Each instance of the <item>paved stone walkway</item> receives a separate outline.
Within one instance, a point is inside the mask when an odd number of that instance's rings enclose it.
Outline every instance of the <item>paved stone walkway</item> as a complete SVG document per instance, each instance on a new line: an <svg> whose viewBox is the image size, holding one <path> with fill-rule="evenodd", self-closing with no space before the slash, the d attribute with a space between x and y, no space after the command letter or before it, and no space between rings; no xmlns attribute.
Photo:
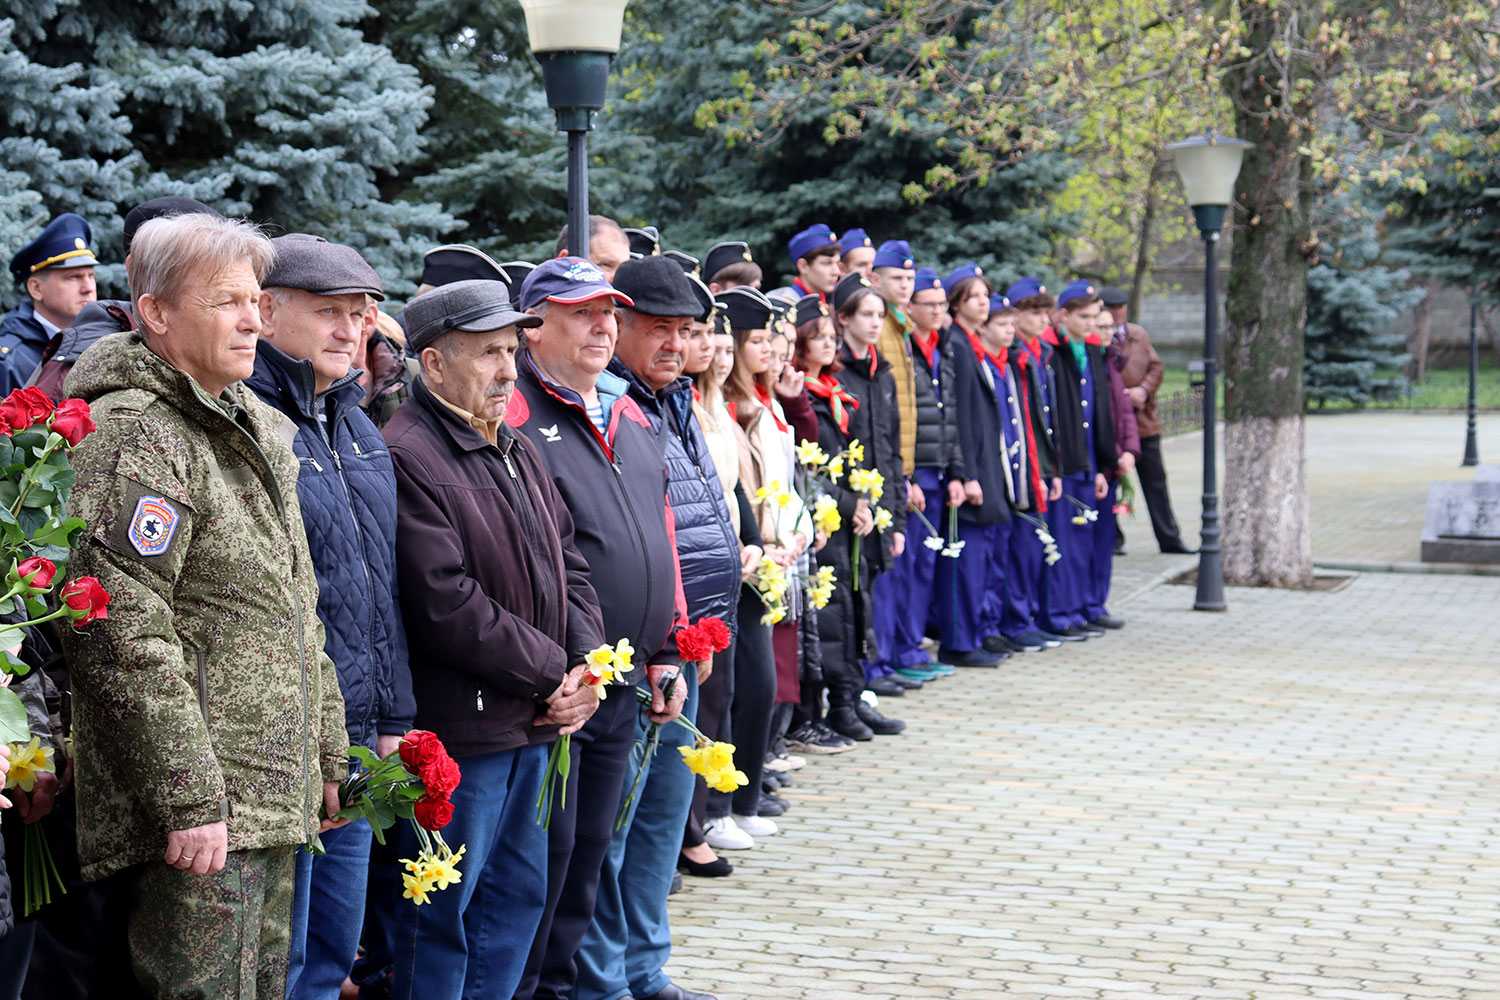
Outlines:
<svg viewBox="0 0 1500 1000"><path fill-rule="evenodd" d="M1189 588L1161 585L1113 607L1130 625L1105 639L1020 658L996 670L973 670L882 707L910 722L908 733L810 764L798 775L782 834L733 857L737 871L729 880L691 879L672 904L677 946L670 969L683 986L713 991L723 1000L1051 997L1336 998L1500 998L1500 789L1500 578L1366 574L1330 594L1232 589L1226 614L1192 613Z"/></svg>

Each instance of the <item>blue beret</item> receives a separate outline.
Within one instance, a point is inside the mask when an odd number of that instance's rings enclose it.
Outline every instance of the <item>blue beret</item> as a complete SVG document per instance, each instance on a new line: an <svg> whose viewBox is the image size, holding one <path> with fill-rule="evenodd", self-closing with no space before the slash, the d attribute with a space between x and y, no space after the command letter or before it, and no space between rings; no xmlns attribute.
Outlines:
<svg viewBox="0 0 1500 1000"><path fill-rule="evenodd" d="M914 277L914 292L925 290L943 290L943 283L941 278L930 268L923 267L916 270Z"/></svg>
<svg viewBox="0 0 1500 1000"><path fill-rule="evenodd" d="M1038 278L1032 277L1023 277L1010 286L1005 295L1013 304L1036 295L1046 293L1046 288Z"/></svg>
<svg viewBox="0 0 1500 1000"><path fill-rule="evenodd" d="M860 228L854 228L845 232L840 240L841 255L847 255L850 251L864 247L873 247L873 242L864 229Z"/></svg>
<svg viewBox="0 0 1500 1000"><path fill-rule="evenodd" d="M992 293L989 300L990 312L993 314L1005 310L1009 310L1013 308L1011 299L1007 296L999 293Z"/></svg>
<svg viewBox="0 0 1500 1000"><path fill-rule="evenodd" d="M1096 290L1086 279L1077 279L1064 288L1058 295L1058 306L1061 307L1076 299L1097 295Z"/></svg>
<svg viewBox="0 0 1500 1000"><path fill-rule="evenodd" d="M11 259L9 267L17 282L23 282L32 275L44 269L64 269L99 265L91 249L92 231L87 221L75 213L64 213L53 219L34 240L20 249Z"/></svg>
<svg viewBox="0 0 1500 1000"><path fill-rule="evenodd" d="M837 235L826 225L819 223L796 234L788 243L789 256L794 264L813 251L831 245L838 245Z"/></svg>
<svg viewBox="0 0 1500 1000"><path fill-rule="evenodd" d="M914 268L913 256L907 242L902 240L888 240L878 247L873 267L891 267L909 270Z"/></svg>
<svg viewBox="0 0 1500 1000"><path fill-rule="evenodd" d="M983 271L976 263L971 262L955 269L943 283L944 290L950 293L959 282L967 278L983 276Z"/></svg>

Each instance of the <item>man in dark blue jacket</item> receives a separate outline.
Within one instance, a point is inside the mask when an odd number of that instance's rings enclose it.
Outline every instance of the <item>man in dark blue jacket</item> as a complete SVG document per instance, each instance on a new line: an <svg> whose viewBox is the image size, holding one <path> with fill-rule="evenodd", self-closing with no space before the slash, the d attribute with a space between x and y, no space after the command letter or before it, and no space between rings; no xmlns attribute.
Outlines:
<svg viewBox="0 0 1500 1000"><path fill-rule="evenodd" d="M40 363L45 346L61 329L71 326L83 307L97 298L94 269L98 262L92 253L92 229L81 216L66 212L53 219L34 240L16 252L8 266L24 297L19 307L0 321L0 396L25 385Z"/></svg>
<svg viewBox="0 0 1500 1000"><path fill-rule="evenodd" d="M635 303L617 311L619 333L614 358L607 370L627 383L628 393L650 423L667 464L669 497L689 621L715 616L732 625L740 586L738 547L717 473L692 408L692 380L682 374L683 353L691 323L705 311L688 277L670 257L650 256L621 264L612 283ZM624 780L629 789L639 766L647 769L631 813L616 831L605 862L593 922L578 954L577 1000L615 1000L623 994L642 1000L695 1000L706 997L673 984L663 970L672 950L666 903L678 857L663 848L687 820L695 778L675 752L664 752L641 765L632 758ZM696 723L698 685L713 663L682 663L681 682L687 691L682 716ZM670 727L663 730L661 746L668 748L693 742L685 729ZM637 739L645 737L645 719L637 719Z"/></svg>
<svg viewBox="0 0 1500 1000"><path fill-rule="evenodd" d="M527 332L528 347L519 359L517 389L505 419L536 446L572 517L577 545L589 565L609 644L627 638L636 651L637 666L571 741L573 756L565 796L558 795L549 826L548 903L516 998L558 1000L571 996L577 977L576 954L592 920L606 853L612 840L637 727L638 705L630 684L649 685L653 703L646 718L665 724L678 717L687 687L680 682L675 630L685 616L667 491L668 473L659 438L622 378L607 371L617 341L616 305L632 306L630 297L613 288L597 265L578 257L561 257L543 263L523 282L520 306L542 317L541 325ZM680 848L682 820L656 848L674 857Z"/></svg>
<svg viewBox="0 0 1500 1000"><path fill-rule="evenodd" d="M295 432L292 444L300 462L297 488L318 585L318 613L326 629L326 652L337 667L350 741L384 755L394 751L416 715L406 638L397 605L395 572L396 484L390 456L380 432L361 410L364 393L350 362L359 344L364 311L370 298L383 299L380 278L355 249L303 234L289 234L272 241L278 252L259 299L263 327L250 387L266 402L284 413ZM359 941L371 844L371 827L356 823L323 834L324 856L298 852L288 996L292 998L334 998L353 963Z"/></svg>

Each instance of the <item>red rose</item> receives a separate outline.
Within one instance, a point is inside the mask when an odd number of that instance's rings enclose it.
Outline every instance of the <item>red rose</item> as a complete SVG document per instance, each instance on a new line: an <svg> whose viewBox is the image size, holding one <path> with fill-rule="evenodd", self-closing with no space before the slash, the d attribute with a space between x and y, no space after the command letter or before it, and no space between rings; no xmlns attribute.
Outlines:
<svg viewBox="0 0 1500 1000"><path fill-rule="evenodd" d="M76 628L88 624L94 620L107 618L106 606L110 600L110 596L95 577L90 576L76 579L69 583L62 592L62 599L73 618L72 625Z"/></svg>
<svg viewBox="0 0 1500 1000"><path fill-rule="evenodd" d="M413 730L404 735L399 746L400 757L407 770L414 775L418 774L424 764L435 758L435 753L446 753L437 737L429 731Z"/></svg>
<svg viewBox="0 0 1500 1000"><path fill-rule="evenodd" d="M700 662L710 659L714 652L711 639L701 623L680 628L676 635L676 639L680 657L683 662Z"/></svg>
<svg viewBox="0 0 1500 1000"><path fill-rule="evenodd" d="M732 635L726 624L719 617L709 616L700 619L697 625L708 638L714 652L726 650L731 645Z"/></svg>
<svg viewBox="0 0 1500 1000"><path fill-rule="evenodd" d="M44 557L34 556L23 561L17 566L13 579L24 579L31 576L28 586L31 593L39 594L49 589L56 574L56 567L54 563Z"/></svg>
<svg viewBox="0 0 1500 1000"><path fill-rule="evenodd" d="M425 797L416 802L414 809L414 818L418 825L427 831L436 831L447 825L451 821L454 810L452 803L445 799L436 799Z"/></svg>
<svg viewBox="0 0 1500 1000"><path fill-rule="evenodd" d="M70 398L58 405L52 416L50 428L64 438L70 446L76 446L89 434L96 430L96 426L90 415L88 404L81 399Z"/></svg>
<svg viewBox="0 0 1500 1000"><path fill-rule="evenodd" d="M14 432L21 432L40 420L45 420L53 411L53 404L43 391L33 386L14 391L0 403L0 416Z"/></svg>
<svg viewBox="0 0 1500 1000"><path fill-rule="evenodd" d="M422 766L420 777L423 783L427 797L447 799L459 785L461 778L461 771L456 761L445 753L441 758L430 761Z"/></svg>

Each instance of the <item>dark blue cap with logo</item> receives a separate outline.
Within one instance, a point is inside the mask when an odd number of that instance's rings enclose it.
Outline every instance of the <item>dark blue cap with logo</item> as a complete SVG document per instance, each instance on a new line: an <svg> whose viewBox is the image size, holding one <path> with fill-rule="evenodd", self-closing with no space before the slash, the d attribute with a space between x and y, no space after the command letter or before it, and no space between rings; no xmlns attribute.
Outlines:
<svg viewBox="0 0 1500 1000"><path fill-rule="evenodd" d="M794 263L816 250L830 246L838 246L837 235L825 224L819 223L798 233L788 241L789 256Z"/></svg>
<svg viewBox="0 0 1500 1000"><path fill-rule="evenodd" d="M9 267L17 282L23 282L31 276L47 269L65 269L99 265L91 249L92 231L87 221L75 213L65 213L53 218L34 240L24 246L12 257Z"/></svg>
<svg viewBox="0 0 1500 1000"><path fill-rule="evenodd" d="M597 266L583 258L567 256L551 259L541 264L527 276L521 288L520 307L524 310L532 309L544 301L566 304L575 304L606 296L612 297L625 306L633 306L634 302L629 296L615 289Z"/></svg>
<svg viewBox="0 0 1500 1000"><path fill-rule="evenodd" d="M877 250L873 265L875 267L890 267L908 270L914 270L914 259L907 242L903 240L890 240L881 244Z"/></svg>

